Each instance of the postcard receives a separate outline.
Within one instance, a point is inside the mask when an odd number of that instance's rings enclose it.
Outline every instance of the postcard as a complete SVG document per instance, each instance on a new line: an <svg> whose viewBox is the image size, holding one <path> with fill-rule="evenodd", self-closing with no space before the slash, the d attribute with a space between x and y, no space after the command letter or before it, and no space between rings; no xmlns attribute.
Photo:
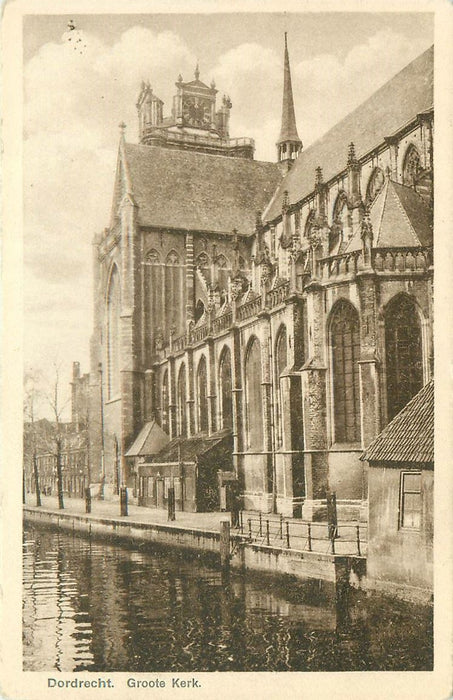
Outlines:
<svg viewBox="0 0 453 700"><path fill-rule="evenodd" d="M453 10L449 2L345 3L174 2L15 1L4 5L3 256L3 361L2 597L3 609L1 695L12 700L73 697L302 698L447 698L451 693L451 341L452 87L450 77Z"/></svg>

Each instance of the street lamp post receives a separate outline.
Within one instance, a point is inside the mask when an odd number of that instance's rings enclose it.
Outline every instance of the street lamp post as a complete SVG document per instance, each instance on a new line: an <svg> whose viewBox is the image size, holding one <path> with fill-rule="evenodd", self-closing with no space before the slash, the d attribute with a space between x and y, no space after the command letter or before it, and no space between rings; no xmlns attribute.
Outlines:
<svg viewBox="0 0 453 700"><path fill-rule="evenodd" d="M100 361L98 367L100 379L100 411L101 433L101 482L99 494L99 499L104 500L105 469L105 451L104 428L104 408L103 385L103 369L102 364Z"/></svg>

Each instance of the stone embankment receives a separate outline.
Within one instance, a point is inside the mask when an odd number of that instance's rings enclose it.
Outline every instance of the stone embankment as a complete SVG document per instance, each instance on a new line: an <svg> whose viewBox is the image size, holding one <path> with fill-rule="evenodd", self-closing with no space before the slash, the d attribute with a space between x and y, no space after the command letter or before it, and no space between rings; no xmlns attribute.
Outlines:
<svg viewBox="0 0 453 700"><path fill-rule="evenodd" d="M231 529L229 513L176 513L177 521L167 522L167 511L130 506L128 516L120 516L118 503L94 501L92 513L84 513L84 502L77 499L66 499L65 510L59 510L55 499L44 497L41 508L26 503L23 507L24 521L38 525L56 528L86 537L103 538L133 547L151 546L176 547L211 557L224 566L253 570L277 575L288 574L301 579L316 579L336 584L348 582L360 586L365 577L366 560L362 555L341 553L341 545L346 546L339 536L336 546L339 553L332 553L330 540L316 536L316 528L326 528L321 524L313 524L313 534L308 541L301 529L303 524L295 519L279 519L275 516L262 516L259 523L257 513L241 513L241 527ZM354 532L352 523L348 528Z"/></svg>

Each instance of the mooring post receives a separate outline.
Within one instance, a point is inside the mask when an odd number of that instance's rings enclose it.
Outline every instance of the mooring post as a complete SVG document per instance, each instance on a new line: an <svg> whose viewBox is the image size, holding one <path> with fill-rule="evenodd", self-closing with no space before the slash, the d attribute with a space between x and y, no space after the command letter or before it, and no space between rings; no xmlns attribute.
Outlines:
<svg viewBox="0 0 453 700"><path fill-rule="evenodd" d="M220 520L220 553L221 565L222 569L228 568L230 563L230 521L226 519Z"/></svg>
<svg viewBox="0 0 453 700"><path fill-rule="evenodd" d="M128 504L127 487L123 485L120 489L120 515L123 516L128 516Z"/></svg>
<svg viewBox="0 0 453 700"><path fill-rule="evenodd" d="M357 542L357 550L358 556L361 556L360 537L360 525L357 525L356 528L357 528L356 532Z"/></svg>
<svg viewBox="0 0 453 700"><path fill-rule="evenodd" d="M168 521L175 521L175 491L174 487L169 487L168 490L167 498L168 510Z"/></svg>
<svg viewBox="0 0 453 700"><path fill-rule="evenodd" d="M87 486L85 490L85 507L86 513L91 513L91 490L90 486Z"/></svg>
<svg viewBox="0 0 453 700"><path fill-rule="evenodd" d="M335 492L328 492L327 495L327 509L328 531L328 535L331 540L338 537L337 518L337 513L336 496Z"/></svg>

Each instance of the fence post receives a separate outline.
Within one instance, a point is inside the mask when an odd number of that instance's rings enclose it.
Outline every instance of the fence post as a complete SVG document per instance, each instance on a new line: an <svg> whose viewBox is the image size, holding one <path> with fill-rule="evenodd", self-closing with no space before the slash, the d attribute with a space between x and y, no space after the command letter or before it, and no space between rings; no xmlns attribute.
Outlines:
<svg viewBox="0 0 453 700"><path fill-rule="evenodd" d="M231 525L234 527L238 527L239 523L239 499L236 493L237 492L233 492L231 496Z"/></svg>
<svg viewBox="0 0 453 700"><path fill-rule="evenodd" d="M249 539L251 542L252 538L252 527L251 520L249 517L248 522L248 533Z"/></svg>
<svg viewBox="0 0 453 700"><path fill-rule="evenodd" d="M91 490L90 486L87 486L85 492L85 507L86 513L91 513Z"/></svg>
<svg viewBox="0 0 453 700"><path fill-rule="evenodd" d="M267 518L266 523L266 536L267 544L269 547L270 543L270 536L269 525L269 521Z"/></svg>
<svg viewBox="0 0 453 700"><path fill-rule="evenodd" d="M167 495L168 517L168 521L175 521L175 491L174 487L170 487L169 486Z"/></svg>
<svg viewBox="0 0 453 700"><path fill-rule="evenodd" d="M331 492L327 494L327 509L328 531L328 535L330 539L332 539L338 536L337 529L337 515L336 496L335 492Z"/></svg>
<svg viewBox="0 0 453 700"><path fill-rule="evenodd" d="M282 541L283 537L283 516L284 515L280 514L280 538Z"/></svg>
<svg viewBox="0 0 453 700"><path fill-rule="evenodd" d="M230 521L225 519L220 521L220 553L221 565L223 569L229 568L230 558Z"/></svg>
<svg viewBox="0 0 453 700"><path fill-rule="evenodd" d="M243 512L241 508L240 513L240 529L242 535L244 530L243 525Z"/></svg>
<svg viewBox="0 0 453 700"><path fill-rule="evenodd" d="M357 544L357 548L358 556L361 556L360 537L360 525L357 525L356 528Z"/></svg>
<svg viewBox="0 0 453 700"><path fill-rule="evenodd" d="M286 525L286 540L287 548L290 548L290 542L289 527L289 523L287 520Z"/></svg>
<svg viewBox="0 0 453 700"><path fill-rule="evenodd" d="M120 488L120 515L123 516L128 516L128 500L127 487L123 486L121 487Z"/></svg>
<svg viewBox="0 0 453 700"><path fill-rule="evenodd" d="M311 523L308 523L308 530L307 537L308 551L312 551L312 542L311 527Z"/></svg>
<svg viewBox="0 0 453 700"><path fill-rule="evenodd" d="M259 515L259 536L262 537L262 514L260 510Z"/></svg>
<svg viewBox="0 0 453 700"><path fill-rule="evenodd" d="M335 554L335 535L332 531L331 540L331 553L334 554Z"/></svg>

